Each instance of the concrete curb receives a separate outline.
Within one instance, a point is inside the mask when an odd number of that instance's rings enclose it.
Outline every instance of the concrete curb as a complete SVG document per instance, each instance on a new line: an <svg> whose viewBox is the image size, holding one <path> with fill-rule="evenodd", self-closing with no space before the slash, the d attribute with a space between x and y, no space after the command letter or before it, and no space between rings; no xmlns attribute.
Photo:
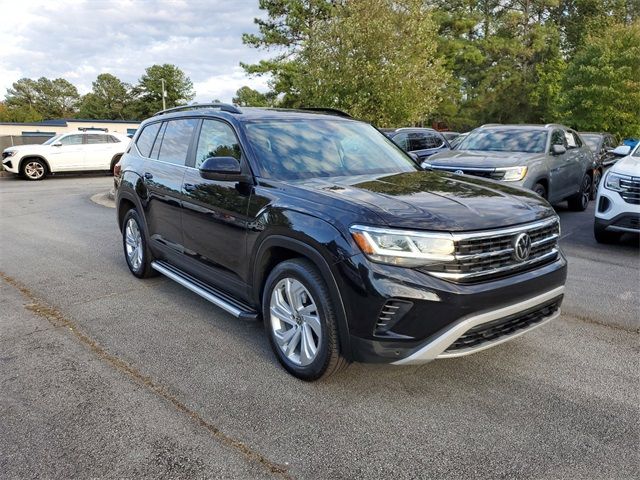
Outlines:
<svg viewBox="0 0 640 480"><path fill-rule="evenodd" d="M96 194L91 197L91 201L95 203L104 207L111 208L115 208L115 204L112 190L108 192L104 192Z"/></svg>

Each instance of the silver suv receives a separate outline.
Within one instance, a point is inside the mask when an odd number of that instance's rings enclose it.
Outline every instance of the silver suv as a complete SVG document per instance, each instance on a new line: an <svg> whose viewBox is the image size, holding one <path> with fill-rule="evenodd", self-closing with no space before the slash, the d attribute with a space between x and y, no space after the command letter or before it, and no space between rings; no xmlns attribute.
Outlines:
<svg viewBox="0 0 640 480"><path fill-rule="evenodd" d="M593 187L593 154L576 132L562 125L555 124L539 125L503 125L491 124L475 129L454 150L436 153L421 165L426 169L441 170L484 177L531 189L551 203L557 203L567 199L571 210L582 211L587 208Z"/></svg>

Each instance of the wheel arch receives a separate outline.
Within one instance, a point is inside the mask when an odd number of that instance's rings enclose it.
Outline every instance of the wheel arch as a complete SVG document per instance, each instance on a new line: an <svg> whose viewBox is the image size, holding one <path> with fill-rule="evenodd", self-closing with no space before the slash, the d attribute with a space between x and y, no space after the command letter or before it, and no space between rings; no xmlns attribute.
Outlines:
<svg viewBox="0 0 640 480"><path fill-rule="evenodd" d="M45 173L52 173L52 171L49 163L46 158L40 155L30 155L28 154L21 158L18 167L18 173L22 173L23 166L26 161L33 159L41 160L45 165L47 172Z"/></svg>
<svg viewBox="0 0 640 480"><path fill-rule="evenodd" d="M294 258L304 258L311 262L318 270L327 284L331 298L336 308L338 324L338 331L342 355L349 360L352 359L348 325L345 308L335 275L325 257L313 247L302 241L282 235L272 235L264 240L258 248L255 258L252 279L252 285L253 301L260 306L265 282L269 274L275 266L284 261Z"/></svg>

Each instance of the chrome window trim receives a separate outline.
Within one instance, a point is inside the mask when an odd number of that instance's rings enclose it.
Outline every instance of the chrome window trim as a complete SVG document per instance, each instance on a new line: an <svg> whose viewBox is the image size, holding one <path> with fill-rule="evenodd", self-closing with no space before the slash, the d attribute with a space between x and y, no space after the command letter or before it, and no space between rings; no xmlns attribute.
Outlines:
<svg viewBox="0 0 640 480"><path fill-rule="evenodd" d="M445 331L410 355L392 363L396 365L419 364L428 362L437 358L446 358L457 357L477 352L512 339L544 324L560 315L560 309L549 317L530 327L487 343L458 352L445 353L446 349L470 329L482 324L510 316L534 308L558 297L564 293L564 286L560 286L542 294L514 304L494 310L462 318L456 323Z"/></svg>

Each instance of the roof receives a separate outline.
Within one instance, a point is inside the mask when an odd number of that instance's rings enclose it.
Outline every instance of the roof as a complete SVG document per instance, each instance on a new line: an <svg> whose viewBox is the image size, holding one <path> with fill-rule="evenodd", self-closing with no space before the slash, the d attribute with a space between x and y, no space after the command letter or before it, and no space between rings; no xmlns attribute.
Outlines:
<svg viewBox="0 0 640 480"><path fill-rule="evenodd" d="M331 109L326 110L286 109L282 108L260 107L233 107L233 111L212 107L193 105L191 109L186 108L182 110L160 112L146 120L168 118L176 118L194 116L214 116L240 122L269 119L305 119L309 120L322 118L335 120L358 121L344 114L332 113Z"/></svg>
<svg viewBox="0 0 640 480"><path fill-rule="evenodd" d="M560 124L549 123L551 124L486 124L479 127L479 128L502 129L538 129L542 130L554 127L565 128L569 128L565 126Z"/></svg>
<svg viewBox="0 0 640 480"><path fill-rule="evenodd" d="M0 122L0 125L21 126L34 126L53 127L57 126L64 127L68 126L68 123L97 123L120 124L137 124L141 122L133 120L113 120L91 119L81 119L69 118L67 119L50 119L37 122Z"/></svg>

